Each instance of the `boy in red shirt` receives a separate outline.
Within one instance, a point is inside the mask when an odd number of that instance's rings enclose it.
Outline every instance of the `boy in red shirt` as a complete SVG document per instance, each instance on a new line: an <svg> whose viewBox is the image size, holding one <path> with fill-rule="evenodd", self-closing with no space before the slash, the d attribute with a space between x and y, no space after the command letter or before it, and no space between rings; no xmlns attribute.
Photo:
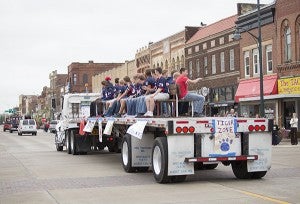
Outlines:
<svg viewBox="0 0 300 204"><path fill-rule="evenodd" d="M198 117L203 115L202 114L205 98L204 96L194 93L192 93L188 92L188 83L197 83L203 78L199 78L192 80L187 77L188 76L188 72L185 67L180 69L180 74L181 74L176 80L176 84L178 84L180 91L179 99L189 100L193 101L194 113L194 117Z"/></svg>

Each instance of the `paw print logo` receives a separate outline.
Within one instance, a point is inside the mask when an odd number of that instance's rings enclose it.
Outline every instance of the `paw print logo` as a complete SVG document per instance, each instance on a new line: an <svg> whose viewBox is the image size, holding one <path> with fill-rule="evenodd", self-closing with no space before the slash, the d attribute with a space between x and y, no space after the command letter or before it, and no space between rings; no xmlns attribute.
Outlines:
<svg viewBox="0 0 300 204"><path fill-rule="evenodd" d="M228 138L224 139L223 139L219 141L220 145L220 149L225 152L228 151L229 151L230 147L230 144L232 144L233 140Z"/></svg>

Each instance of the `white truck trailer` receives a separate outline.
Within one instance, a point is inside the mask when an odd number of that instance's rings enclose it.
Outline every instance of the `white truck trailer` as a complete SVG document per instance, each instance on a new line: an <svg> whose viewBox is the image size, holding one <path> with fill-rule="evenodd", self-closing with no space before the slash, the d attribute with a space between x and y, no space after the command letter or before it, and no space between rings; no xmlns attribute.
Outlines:
<svg viewBox="0 0 300 204"><path fill-rule="evenodd" d="M244 179L253 179L262 178L271 167L272 137L273 121L263 118L206 117L176 117L162 118L158 117L148 118L106 118L95 116L89 108L92 101L96 99L100 95L80 94L75 97L74 95L65 96L62 117L63 118L56 135L56 145L58 151L62 151L65 145L68 153L77 154L82 153L84 154L94 149L103 149L106 145L111 152L121 152L123 168L127 172L145 171L152 170L155 180L159 183L179 182L184 181L187 175L193 174L196 169L212 169L217 167L220 163L227 166L231 165L234 174L237 178Z"/></svg>

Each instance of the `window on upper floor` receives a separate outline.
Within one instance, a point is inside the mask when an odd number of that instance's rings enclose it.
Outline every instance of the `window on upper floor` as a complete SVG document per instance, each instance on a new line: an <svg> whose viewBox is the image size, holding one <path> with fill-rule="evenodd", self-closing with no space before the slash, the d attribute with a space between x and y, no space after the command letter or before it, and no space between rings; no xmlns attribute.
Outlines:
<svg viewBox="0 0 300 204"><path fill-rule="evenodd" d="M216 59L215 55L212 55L212 74L216 74Z"/></svg>
<svg viewBox="0 0 300 204"><path fill-rule="evenodd" d="M259 72L259 60L258 49L256 48L252 50L253 64L252 62L253 66L253 75L257 75Z"/></svg>
<svg viewBox="0 0 300 204"><path fill-rule="evenodd" d="M203 43L203 44L202 48L203 46L203 50L206 50L207 48L207 43Z"/></svg>
<svg viewBox="0 0 300 204"><path fill-rule="evenodd" d="M199 45L198 45L196 46L195 47L195 52L199 52Z"/></svg>
<svg viewBox="0 0 300 204"><path fill-rule="evenodd" d="M219 38L219 43L220 45L224 44L224 37L220 37L222 38Z"/></svg>
<svg viewBox="0 0 300 204"><path fill-rule="evenodd" d="M212 40L210 44L211 44L211 47L215 47L215 40Z"/></svg>
<svg viewBox="0 0 300 204"><path fill-rule="evenodd" d="M189 78L194 78L192 77L193 75L193 62L191 61L189 61L189 68L188 72L189 74Z"/></svg>
<svg viewBox="0 0 300 204"><path fill-rule="evenodd" d="M297 61L300 61L300 16L299 16L296 21L296 47L297 57Z"/></svg>
<svg viewBox="0 0 300 204"><path fill-rule="evenodd" d="M221 70L219 71L224 72L225 72L225 56L224 52L221 52L220 55L220 68Z"/></svg>
<svg viewBox="0 0 300 204"><path fill-rule="evenodd" d="M88 75L87 74L83 74L83 84L89 83L88 82Z"/></svg>
<svg viewBox="0 0 300 204"><path fill-rule="evenodd" d="M208 58L206 57L204 57L204 75L208 75Z"/></svg>
<svg viewBox="0 0 300 204"><path fill-rule="evenodd" d="M282 53L283 63L287 63L291 62L292 56L292 48L291 41L292 35L290 25L288 20L284 20L282 24L281 30L282 34L281 37L282 35L281 43L282 41L282 49L281 47Z"/></svg>
<svg viewBox="0 0 300 204"><path fill-rule="evenodd" d="M285 47L284 46L285 53L284 51L285 55L285 61L287 62L291 60L291 53L292 55L291 50L291 30L289 26L288 28L286 28L284 35L285 36L284 41L285 41L284 45Z"/></svg>
<svg viewBox="0 0 300 204"><path fill-rule="evenodd" d="M265 49L266 51L266 58L267 72L273 72L272 56L272 45L267 45Z"/></svg>
<svg viewBox="0 0 300 204"><path fill-rule="evenodd" d="M200 77L200 61L198 58L196 61L196 66L197 76Z"/></svg>
<svg viewBox="0 0 300 204"><path fill-rule="evenodd" d="M73 74L73 85L76 85L77 83L77 74Z"/></svg>
<svg viewBox="0 0 300 204"><path fill-rule="evenodd" d="M228 37L228 42L232 42L233 40L233 38L234 34L230 34Z"/></svg>
<svg viewBox="0 0 300 204"><path fill-rule="evenodd" d="M247 52L244 52L244 63L245 77L250 76L250 58L249 51L245 51Z"/></svg>
<svg viewBox="0 0 300 204"><path fill-rule="evenodd" d="M230 62L229 66L231 71L235 69L234 64L235 64L234 61L235 63L234 59L235 61L234 53L234 49L230 49L230 59L229 64Z"/></svg>
<svg viewBox="0 0 300 204"><path fill-rule="evenodd" d="M192 48L188 48L188 55L192 54Z"/></svg>

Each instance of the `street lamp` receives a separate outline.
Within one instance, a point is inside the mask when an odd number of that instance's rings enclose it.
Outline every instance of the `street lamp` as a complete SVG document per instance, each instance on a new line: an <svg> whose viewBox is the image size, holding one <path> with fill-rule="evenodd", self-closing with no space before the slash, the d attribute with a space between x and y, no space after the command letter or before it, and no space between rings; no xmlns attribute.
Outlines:
<svg viewBox="0 0 300 204"><path fill-rule="evenodd" d="M257 43L259 54L259 62L260 80L260 117L265 117L264 98L263 78L262 61L262 45L261 30L261 26L260 7L260 0L257 0L257 8L258 26L258 36L256 36L247 30L243 28L237 26L234 34L233 37L234 40L238 40L242 38L241 37L240 30L243 30L249 34L254 38Z"/></svg>

